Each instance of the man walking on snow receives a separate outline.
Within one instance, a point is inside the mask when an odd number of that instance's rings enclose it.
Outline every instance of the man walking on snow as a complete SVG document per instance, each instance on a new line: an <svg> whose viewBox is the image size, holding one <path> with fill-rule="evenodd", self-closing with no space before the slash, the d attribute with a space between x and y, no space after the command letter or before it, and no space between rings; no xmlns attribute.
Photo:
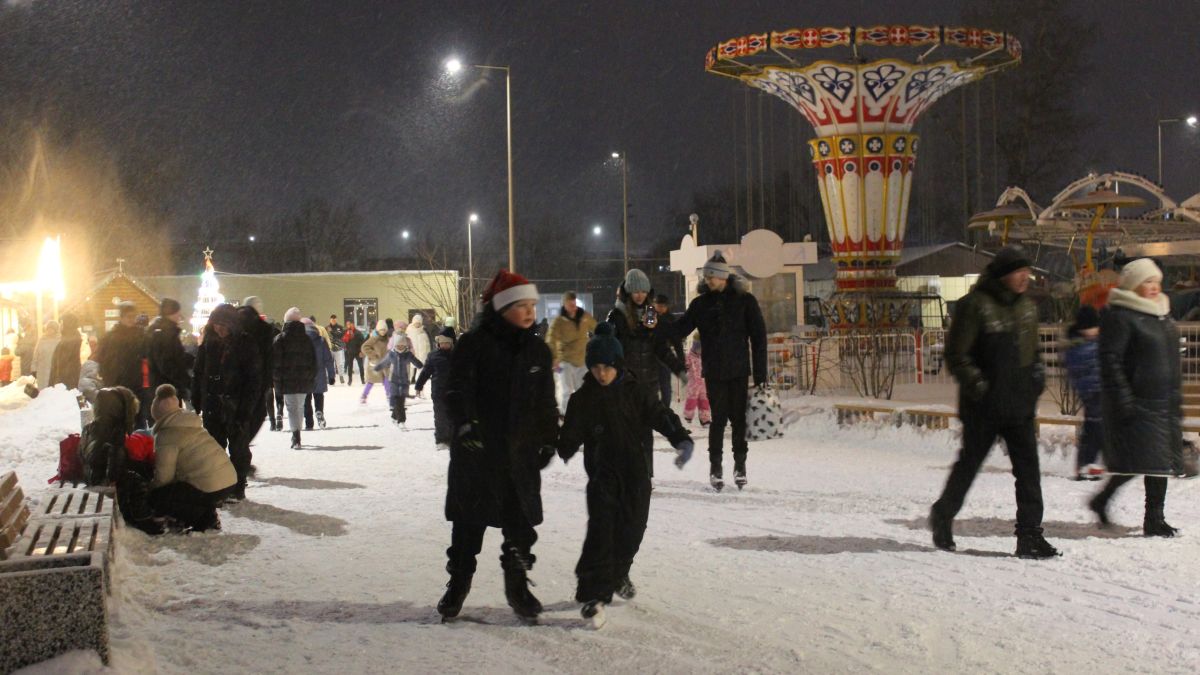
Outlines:
<svg viewBox="0 0 1200 675"><path fill-rule="evenodd" d="M1035 423L1038 398L1045 388L1045 371L1040 358L1036 305L1024 295L1029 285L1031 263L1020 248L1008 247L997 253L974 288L959 303L946 342L946 361L959 387L959 415L963 425L962 448L941 495L932 508L929 518L934 546L950 552L956 549L951 525L997 436L1004 438L1016 481L1017 523L1017 557L1041 559L1061 554L1042 537L1043 505Z"/></svg>
<svg viewBox="0 0 1200 675"><path fill-rule="evenodd" d="M555 372L559 381L559 409L561 415L565 415L569 398L582 384L583 378L587 371L584 363L585 349L590 336L597 326L595 318L578 305L576 293L568 290L562 297L562 306L559 316L551 323L545 338L552 352Z"/></svg>

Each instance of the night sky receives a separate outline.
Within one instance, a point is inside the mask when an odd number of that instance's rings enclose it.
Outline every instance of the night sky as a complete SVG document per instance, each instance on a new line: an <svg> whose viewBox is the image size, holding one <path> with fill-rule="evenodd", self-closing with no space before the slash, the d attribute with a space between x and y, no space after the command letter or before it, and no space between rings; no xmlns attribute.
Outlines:
<svg viewBox="0 0 1200 675"><path fill-rule="evenodd" d="M478 210L483 221L476 246L501 245L506 216L503 77L468 71L456 82L444 77L441 64L449 56L512 68L517 222L551 216L586 229L599 222L615 234L620 209L619 174L604 163L612 150L629 150L633 235L661 237L669 211L682 207L692 191L728 181L730 105L738 84L703 72L704 53L718 41L754 31L825 25L957 22L962 3L936 0L885 3L849 0L837 3L656 1L652 2L105 2L40 0L4 3L0 53L6 97L33 97L60 119L101 138L113 157L156 167L173 236L184 236L235 212L263 218L288 212L311 196L358 205L374 240L401 253L400 229L426 236L461 231L468 212ZM1073 4L1099 27L1083 101L1098 123L1090 138L1099 164L1076 170L1122 168L1155 175L1155 119L1200 112L1199 2L1192 0L1132 2L1104 0ZM1164 129L1167 192L1182 199L1200 190L1199 136L1178 125Z"/></svg>

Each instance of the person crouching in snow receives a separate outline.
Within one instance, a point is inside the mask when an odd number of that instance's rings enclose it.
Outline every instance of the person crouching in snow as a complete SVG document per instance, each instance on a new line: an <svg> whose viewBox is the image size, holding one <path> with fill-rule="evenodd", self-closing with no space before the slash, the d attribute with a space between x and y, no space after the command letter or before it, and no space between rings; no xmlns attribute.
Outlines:
<svg viewBox="0 0 1200 675"><path fill-rule="evenodd" d="M471 330L462 336L454 350L447 393L447 406L456 432L450 451L445 516L453 524L447 566L451 578L437 608L444 620L457 616L468 593L487 527L501 527L503 537L501 561L507 602L518 616L531 621L544 609L529 589L528 573L536 560L531 551L537 537L534 527L543 521L540 472L555 455L558 419L550 348L534 333L538 295L536 287L522 276L501 270L482 293L483 306Z"/></svg>
<svg viewBox="0 0 1200 675"><path fill-rule="evenodd" d="M585 604L581 612L585 618L595 618L614 593L629 600L636 592L628 574L646 529L651 491L651 478L644 456L644 438L654 430L666 437L677 450L676 466L682 468L693 452L693 442L677 416L657 397L657 392L642 385L631 371L624 369L622 344L615 338L612 324L600 324L586 348L586 364L589 370L580 389L570 398L564 423L557 442L558 454L566 461L584 444L584 465L588 475L587 498L589 520L583 550L576 568L577 584L576 600Z"/></svg>
<svg viewBox="0 0 1200 675"><path fill-rule="evenodd" d="M409 366L422 369L424 365L412 352L407 338L404 333L398 332L390 339L390 347L385 357L372 368L377 372L382 372L390 368L390 403L392 419L402 430L407 431L406 420L405 400L408 392L409 378Z"/></svg>
<svg viewBox="0 0 1200 675"><path fill-rule="evenodd" d="M448 450L454 431L449 418L446 399L446 392L449 378L454 338L444 333L435 337L436 348L428 357L415 384L416 395L420 398L425 383L432 381L432 398L435 428L435 441L438 450Z"/></svg>
<svg viewBox="0 0 1200 675"><path fill-rule="evenodd" d="M1077 312L1075 322L1068 330L1069 347L1066 352L1065 361L1070 383L1082 400L1084 409L1084 421L1078 441L1076 480L1100 480L1104 470L1096 463L1104 443L1103 419L1101 409L1101 392L1102 388L1099 357L1099 312L1093 307L1084 304Z"/></svg>
<svg viewBox="0 0 1200 675"><path fill-rule="evenodd" d="M711 422L711 412L707 394L705 381L702 375L702 348L700 336L696 336L685 358L688 376L686 387L686 398L683 415L685 420L690 424L698 409L699 421L703 427L708 427Z"/></svg>
<svg viewBox="0 0 1200 675"><path fill-rule="evenodd" d="M155 453L154 474L148 497L149 504L156 514L169 517L186 528L198 531L221 528L215 507L235 492L238 480L235 469L225 451L205 429L199 415L183 410L174 385L162 384L157 389L151 407Z"/></svg>

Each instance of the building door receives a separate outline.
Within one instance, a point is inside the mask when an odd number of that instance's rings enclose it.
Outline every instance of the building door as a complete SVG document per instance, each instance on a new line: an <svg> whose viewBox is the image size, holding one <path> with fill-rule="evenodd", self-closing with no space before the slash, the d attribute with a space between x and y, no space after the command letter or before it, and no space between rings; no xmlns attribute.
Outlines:
<svg viewBox="0 0 1200 675"><path fill-rule="evenodd" d="M378 319L378 298L344 298L344 320L347 324L352 323L357 327L368 332L373 329Z"/></svg>

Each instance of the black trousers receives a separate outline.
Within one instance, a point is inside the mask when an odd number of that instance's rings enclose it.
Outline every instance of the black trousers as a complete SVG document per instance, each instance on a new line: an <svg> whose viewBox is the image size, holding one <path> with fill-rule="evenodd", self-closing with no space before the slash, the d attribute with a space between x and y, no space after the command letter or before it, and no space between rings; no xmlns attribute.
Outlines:
<svg viewBox="0 0 1200 675"><path fill-rule="evenodd" d="M1035 424L1033 418L1017 422L1001 422L983 415L968 415L963 418L962 447L958 458L951 470L943 491L933 508L941 517L951 520L957 515L973 482L997 437L1003 438L1007 447L1014 477L1017 512L1016 533L1040 533L1043 516L1043 502L1040 481L1040 473Z"/></svg>
<svg viewBox="0 0 1200 675"><path fill-rule="evenodd" d="M304 403L304 410L305 426L306 430L311 430L314 425L314 405L316 411L323 413L324 409L324 393L313 393L306 395Z"/></svg>
<svg viewBox="0 0 1200 675"><path fill-rule="evenodd" d="M351 358L348 355L345 361L345 369L348 384L353 384L353 375L355 362L357 364L361 381L365 382L364 362L364 358L361 354Z"/></svg>
<svg viewBox="0 0 1200 675"><path fill-rule="evenodd" d="M599 601L610 602L614 591L622 580L628 575L645 533L650 503L650 481L623 490L615 481L590 480L587 487L588 523L583 549L575 570L578 581L576 595L577 602Z"/></svg>
<svg viewBox="0 0 1200 675"><path fill-rule="evenodd" d="M392 386L392 394L389 398L389 403L391 410L391 415L393 420L401 424L406 423L406 408L405 403L406 395L406 388Z"/></svg>
<svg viewBox="0 0 1200 675"><path fill-rule="evenodd" d="M503 511L501 515L501 530L503 537L501 563L505 562L509 549L516 549L531 565L536 559L530 551L537 540L537 533L522 510L514 489L510 486L510 493L504 501ZM480 553L487 525L468 521L454 521L452 526L451 545L447 550L447 571L453 575L473 575L476 569L476 556Z"/></svg>
<svg viewBox="0 0 1200 675"><path fill-rule="evenodd" d="M744 462L748 451L748 445L746 439L746 414L749 384L746 378L737 378L728 380L707 379L705 383L712 414L712 420L709 430L709 459L714 468L719 468L722 462L724 433L727 422L732 425L732 449L735 462Z"/></svg>
<svg viewBox="0 0 1200 675"><path fill-rule="evenodd" d="M1162 476L1144 476L1145 498L1145 521L1160 520L1164 519L1165 499L1168 483L1167 478ZM1128 475L1113 475L1097 496L1097 500L1102 505L1106 506L1119 488L1132 480L1136 476Z"/></svg>
<svg viewBox="0 0 1200 675"><path fill-rule="evenodd" d="M432 399L434 415L435 431L435 442L449 445L453 439L454 431L449 410L449 404L445 396L434 396Z"/></svg>
<svg viewBox="0 0 1200 675"><path fill-rule="evenodd" d="M216 506L233 491L234 487L214 492L204 492L186 482L176 482L151 490L148 497L150 505L156 514L169 516L198 531L204 531L216 525L217 521Z"/></svg>
<svg viewBox="0 0 1200 675"><path fill-rule="evenodd" d="M236 430L232 424L224 419L220 410L205 411L203 418L203 426L218 443L227 450L238 477L238 485L245 486L252 461L252 453L250 449L250 441L257 431L257 427L250 429ZM260 420L257 426L262 426Z"/></svg>

